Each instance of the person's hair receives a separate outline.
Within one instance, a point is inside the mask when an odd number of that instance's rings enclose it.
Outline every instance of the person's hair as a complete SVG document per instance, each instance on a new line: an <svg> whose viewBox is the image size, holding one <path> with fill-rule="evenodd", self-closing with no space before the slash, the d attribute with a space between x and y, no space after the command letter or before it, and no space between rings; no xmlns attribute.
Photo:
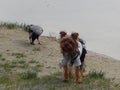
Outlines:
<svg viewBox="0 0 120 90"><path fill-rule="evenodd" d="M64 31L60 31L59 35L60 33L60 38L62 38L68 34Z"/></svg>
<svg viewBox="0 0 120 90"><path fill-rule="evenodd" d="M77 40L79 35L79 34L75 32L70 34L72 35L71 36L74 41L76 44L76 49L78 46Z"/></svg>

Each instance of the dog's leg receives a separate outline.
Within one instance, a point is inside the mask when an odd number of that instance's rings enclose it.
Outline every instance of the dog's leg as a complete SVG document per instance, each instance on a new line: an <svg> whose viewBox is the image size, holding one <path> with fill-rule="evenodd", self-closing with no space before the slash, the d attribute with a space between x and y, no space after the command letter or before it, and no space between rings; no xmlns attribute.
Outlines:
<svg viewBox="0 0 120 90"><path fill-rule="evenodd" d="M62 81L67 82L69 78L68 75L68 67L66 66L63 67L64 71L64 80Z"/></svg>
<svg viewBox="0 0 120 90"><path fill-rule="evenodd" d="M79 67L75 67L75 79L76 83L82 83L80 79L80 71Z"/></svg>

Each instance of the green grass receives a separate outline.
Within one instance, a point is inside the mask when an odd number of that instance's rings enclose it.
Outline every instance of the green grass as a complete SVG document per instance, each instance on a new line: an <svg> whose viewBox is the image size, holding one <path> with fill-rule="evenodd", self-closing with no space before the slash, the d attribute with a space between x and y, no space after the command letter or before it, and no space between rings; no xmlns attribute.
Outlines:
<svg viewBox="0 0 120 90"><path fill-rule="evenodd" d="M8 29L14 29L21 28L25 30L27 25L25 23L21 23L21 24L17 22L0 22L0 27L4 27Z"/></svg>
<svg viewBox="0 0 120 90"><path fill-rule="evenodd" d="M42 49L39 47L35 47L34 46L33 51L40 51Z"/></svg>
<svg viewBox="0 0 120 90"><path fill-rule="evenodd" d="M0 52L0 59L1 61L5 61L6 60Z"/></svg>
<svg viewBox="0 0 120 90"><path fill-rule="evenodd" d="M29 64L25 63L23 64L18 65L18 67L25 69L27 69L29 66Z"/></svg>
<svg viewBox="0 0 120 90"><path fill-rule="evenodd" d="M2 54L0 52L0 58L2 58Z"/></svg>
<svg viewBox="0 0 120 90"><path fill-rule="evenodd" d="M41 64L37 64L36 67L43 67L45 66Z"/></svg>
<svg viewBox="0 0 120 90"><path fill-rule="evenodd" d="M21 58L19 59L11 60L7 60L3 62L4 61L1 61L0 66L2 68L6 71L11 71L15 68L20 68L24 70L28 68L29 66L29 64L24 60L26 59Z"/></svg>
<svg viewBox="0 0 120 90"><path fill-rule="evenodd" d="M19 60L18 63L21 64L25 64L27 62L24 60Z"/></svg>
<svg viewBox="0 0 120 90"><path fill-rule="evenodd" d="M99 72L94 71L90 71L89 73L89 77L92 78L104 78L105 73L101 71Z"/></svg>
<svg viewBox="0 0 120 90"><path fill-rule="evenodd" d="M37 72L33 70L28 70L27 72L23 72L21 75L21 78L24 79L33 79L37 78Z"/></svg>
<svg viewBox="0 0 120 90"><path fill-rule="evenodd" d="M1 90L120 90L120 84L116 84L112 82L111 81L111 80L104 77L104 74L103 77L99 76L99 72L96 72L97 78L93 76L91 78L91 74L95 74L92 72L91 72L86 76L83 78L82 79L83 83L82 84L78 84L74 82L74 78L71 78L68 83L66 83L62 82L62 73L60 72L50 75L45 76L40 78L37 76L37 72L35 71L29 70L27 71L22 73L16 74L18 73L14 73L6 72L0 73L0 86Z"/></svg>
<svg viewBox="0 0 120 90"><path fill-rule="evenodd" d="M29 63L37 63L37 61L36 61L32 59L32 60L29 61Z"/></svg>
<svg viewBox="0 0 120 90"><path fill-rule="evenodd" d="M12 67L11 68L11 64L7 62L6 61L3 65L3 66L6 71L10 71Z"/></svg>
<svg viewBox="0 0 120 90"><path fill-rule="evenodd" d="M12 56L15 56L17 58L22 58L26 56L22 53L12 53Z"/></svg>

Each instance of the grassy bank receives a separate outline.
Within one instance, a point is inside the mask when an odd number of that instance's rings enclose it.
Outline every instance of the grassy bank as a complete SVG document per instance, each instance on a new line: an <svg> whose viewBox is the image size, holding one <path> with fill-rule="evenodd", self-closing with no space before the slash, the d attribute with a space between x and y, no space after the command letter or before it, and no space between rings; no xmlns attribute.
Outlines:
<svg viewBox="0 0 120 90"><path fill-rule="evenodd" d="M26 26L28 26L24 23L12 22L2 22L1 20L0 25L0 27L4 28L2 27L4 27L8 29L15 29L19 28L26 29Z"/></svg>

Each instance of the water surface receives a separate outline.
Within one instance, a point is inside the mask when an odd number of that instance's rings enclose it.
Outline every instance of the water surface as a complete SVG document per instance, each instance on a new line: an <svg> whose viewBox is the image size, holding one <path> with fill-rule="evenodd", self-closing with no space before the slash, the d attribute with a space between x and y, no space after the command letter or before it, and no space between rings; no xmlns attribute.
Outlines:
<svg viewBox="0 0 120 90"><path fill-rule="evenodd" d="M50 35L50 34L58 36L58 32L61 30L65 30L69 32L73 32L74 31L79 32L80 36L81 37L86 40L87 44L87 49L99 53L104 54L109 56L120 60L120 1L118 0L9 0L0 0L0 20L3 21L8 21L24 23L31 24L36 24L42 26L44 29L44 35Z"/></svg>

